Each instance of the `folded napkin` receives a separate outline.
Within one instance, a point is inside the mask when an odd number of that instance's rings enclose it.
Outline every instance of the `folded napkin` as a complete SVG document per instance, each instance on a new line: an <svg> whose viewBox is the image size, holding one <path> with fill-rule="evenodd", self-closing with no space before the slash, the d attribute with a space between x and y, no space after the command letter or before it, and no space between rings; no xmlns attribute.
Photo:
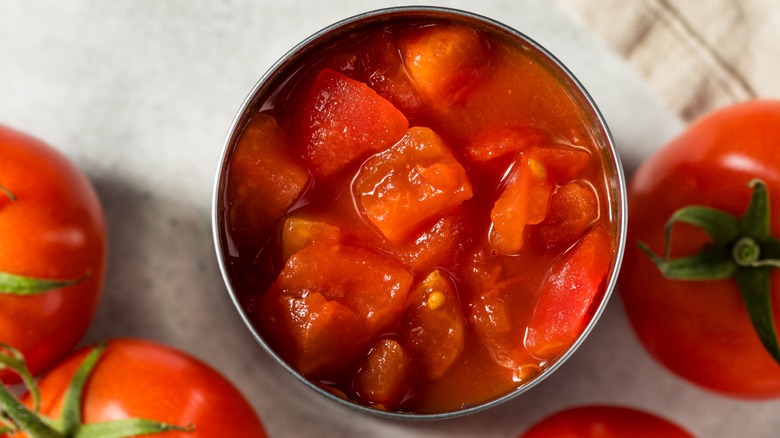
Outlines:
<svg viewBox="0 0 780 438"><path fill-rule="evenodd" d="M713 109L751 98L780 98L780 3L775 0L718 0L702 1L668 0L558 0L561 7L602 37L642 75L671 109L688 121Z"/></svg>

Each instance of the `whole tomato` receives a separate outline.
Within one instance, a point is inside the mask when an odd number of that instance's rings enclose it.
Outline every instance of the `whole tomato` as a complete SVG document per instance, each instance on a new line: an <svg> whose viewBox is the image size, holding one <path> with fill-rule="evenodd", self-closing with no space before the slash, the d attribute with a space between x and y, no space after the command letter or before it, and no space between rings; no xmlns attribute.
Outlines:
<svg viewBox="0 0 780 438"><path fill-rule="evenodd" d="M776 315L780 315L780 251L776 236L780 235L780 101L751 101L717 111L692 124L685 132L642 164L629 183L629 226L626 252L619 281L619 287L628 317L640 340L650 353L673 372L697 384L724 394L748 398L780 397L780 356L776 336L778 328ZM671 218L668 238L664 229ZM743 247L746 238L752 245Z"/></svg>
<svg viewBox="0 0 780 438"><path fill-rule="evenodd" d="M162 429L164 438L205 438L220 437L243 438L265 438L266 434L259 418L252 407L227 379L204 363L184 353L164 345L140 339L119 339L108 342L100 355L96 357L94 348L85 348L74 353L45 374L38 386L40 394L40 413L52 419L63 419L68 389L79 376L85 362L96 359L93 369L86 376L79 405L81 409L78 423L90 426L119 420L140 419L157 422L187 430ZM66 437L88 435L97 438L104 436L139 436L138 429L131 433L126 429L120 434L106 434L107 428L102 431L98 430L60 433ZM22 401L29 407L33 407L33 401L28 394ZM27 436L21 432L11 436L19 438ZM155 433L147 430L142 436L150 436ZM128 427L120 422L119 427Z"/></svg>
<svg viewBox="0 0 780 438"><path fill-rule="evenodd" d="M38 140L0 125L0 342L13 345L23 353L33 374L38 374L66 355L80 339L89 325L96 307L102 286L106 261L106 227L101 206L93 187L80 170L58 152ZM2 379L7 381L9 374L0 372Z"/></svg>
<svg viewBox="0 0 780 438"><path fill-rule="evenodd" d="M543 420L521 435L520 438L622 438L626 437L637 438L693 438L693 436L678 426L664 419L649 413L630 408L611 406L585 406L568 409L557 413Z"/></svg>

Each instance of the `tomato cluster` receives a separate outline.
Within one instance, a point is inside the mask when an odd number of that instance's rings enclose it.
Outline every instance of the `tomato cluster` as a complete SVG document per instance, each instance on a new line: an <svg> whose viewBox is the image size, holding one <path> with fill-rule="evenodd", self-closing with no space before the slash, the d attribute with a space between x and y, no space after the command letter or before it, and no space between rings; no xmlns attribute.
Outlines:
<svg viewBox="0 0 780 438"><path fill-rule="evenodd" d="M156 343L130 339L116 340L95 349L83 349L63 359L81 338L90 322L100 296L106 262L106 230L100 202L88 179L61 154L40 141L0 125L0 239L3 243L0 260L0 376L4 382L13 383L22 379L30 391L21 402L0 384L0 436L64 438L74 436L135 436L165 432L168 437L207 437L222 436L263 438L265 432L255 412L233 385L207 365L181 352ZM38 386L31 376L45 373Z"/></svg>

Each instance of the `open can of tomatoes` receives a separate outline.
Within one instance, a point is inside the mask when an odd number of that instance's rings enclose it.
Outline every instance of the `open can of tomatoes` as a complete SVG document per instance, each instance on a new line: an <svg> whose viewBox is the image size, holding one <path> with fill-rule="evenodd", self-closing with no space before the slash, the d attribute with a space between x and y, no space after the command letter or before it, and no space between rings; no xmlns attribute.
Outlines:
<svg viewBox="0 0 780 438"><path fill-rule="evenodd" d="M600 315L614 286L625 240L625 185L621 166L606 124L587 92L563 65L534 41L503 24L463 11L429 7L403 7L368 12L325 28L291 50L262 77L241 107L228 134L216 178L213 205L214 236L219 263L230 294L240 314L259 344L291 373L320 394L361 411L392 418L440 419L476 412L521 394L554 371L580 344Z"/></svg>

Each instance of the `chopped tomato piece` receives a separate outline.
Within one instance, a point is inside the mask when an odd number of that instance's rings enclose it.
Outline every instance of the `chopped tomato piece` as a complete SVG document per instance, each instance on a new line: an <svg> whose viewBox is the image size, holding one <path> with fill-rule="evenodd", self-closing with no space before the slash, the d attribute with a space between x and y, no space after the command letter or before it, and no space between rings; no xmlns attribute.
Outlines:
<svg viewBox="0 0 780 438"><path fill-rule="evenodd" d="M412 241L392 250L395 256L408 268L416 273L430 272L434 268L440 267L453 268L462 247L460 243L466 236L466 229L463 216L457 214L449 214L436 221L432 226L414 237Z"/></svg>
<svg viewBox="0 0 780 438"><path fill-rule="evenodd" d="M542 239L548 247L571 244L582 236L586 230L598 217L598 203L595 192L590 186L573 182L558 188L551 198L550 210L542 228L540 232Z"/></svg>
<svg viewBox="0 0 780 438"><path fill-rule="evenodd" d="M504 254L517 254L522 248L525 241L525 226L541 223L547 214L552 186L549 180L546 166L536 159L525 154L521 154L508 177L504 190L495 203L491 213L492 227L490 233L490 243L492 248Z"/></svg>
<svg viewBox="0 0 780 438"><path fill-rule="evenodd" d="M407 71L419 90L435 104L449 104L457 100L460 93L473 83L490 62L490 47L483 35L478 31L461 26L436 25L424 27L402 35L399 44Z"/></svg>
<svg viewBox="0 0 780 438"><path fill-rule="evenodd" d="M422 105L420 97L406 72L398 47L387 32L378 32L361 46L360 57L362 71L368 85L375 90L378 94L391 102L408 117L415 114L420 110Z"/></svg>
<svg viewBox="0 0 780 438"><path fill-rule="evenodd" d="M304 374L313 377L326 376L354 362L367 347L370 340L397 322L403 314L412 280L411 274L395 262L381 255L362 248L330 242L315 242L291 256L274 284L261 300L261 323L285 358Z"/></svg>
<svg viewBox="0 0 780 438"><path fill-rule="evenodd" d="M468 158L475 163L485 163L503 157L514 155L524 151L532 146L540 144L546 141L547 135L541 130L528 126L523 126L519 127L507 127L495 129L489 129L485 131L464 148Z"/></svg>
<svg viewBox="0 0 780 438"><path fill-rule="evenodd" d="M228 200L229 227L233 230L240 229L242 240L257 245L263 237L267 236L273 223L283 216L307 185L310 177L309 173L290 156L287 141L281 129L274 118L268 115L257 115L250 120L239 138L228 172L228 183L230 196Z"/></svg>
<svg viewBox="0 0 780 438"><path fill-rule="evenodd" d="M543 282L528 330L526 341L526 347L530 353L539 358L551 359L557 356L574 343L589 322L591 306L602 289L611 264L613 248L613 243L609 233L602 226L598 226L587 233L580 242L555 262L550 271L549 277Z"/></svg>
<svg viewBox="0 0 780 438"><path fill-rule="evenodd" d="M401 401L406 392L409 385L409 376L410 366L409 359L401 346L397 341L390 339L381 339L371 350L366 358L365 362L355 377L354 382L355 389L360 397L369 402L389 406L395 405Z"/></svg>
<svg viewBox="0 0 780 438"><path fill-rule="evenodd" d="M543 163L547 169L550 180L560 185L564 184L581 177L584 170L589 164L591 159L591 155L583 149L570 146L542 146L530 148L528 155Z"/></svg>
<svg viewBox="0 0 780 438"><path fill-rule="evenodd" d="M336 243L341 239L342 235L340 228L326 222L308 219L303 217L292 216L286 219L283 225L282 234L282 250L284 260L306 247L317 241L327 241L332 243Z"/></svg>
<svg viewBox="0 0 780 438"><path fill-rule="evenodd" d="M357 200L367 217L391 243L398 243L426 221L446 213L472 196L472 188L464 168L455 158L439 136L427 128L414 127L410 129L404 138L391 148L372 157L365 162L356 178L355 187Z"/></svg>
<svg viewBox="0 0 780 438"><path fill-rule="evenodd" d="M464 345L464 321L458 296L451 280L443 275L440 270L435 270L414 288L410 296L410 302L403 334L412 357L421 365L425 375L430 380L439 380L444 376L463 351Z"/></svg>
<svg viewBox="0 0 780 438"><path fill-rule="evenodd" d="M355 160L372 152L385 149L399 140L408 129L408 119L388 101L380 96L365 84L352 79L331 69L323 69L315 79L312 90L304 107L304 118L301 124L304 153L310 163L311 167L318 176L327 177L337 172Z"/></svg>

